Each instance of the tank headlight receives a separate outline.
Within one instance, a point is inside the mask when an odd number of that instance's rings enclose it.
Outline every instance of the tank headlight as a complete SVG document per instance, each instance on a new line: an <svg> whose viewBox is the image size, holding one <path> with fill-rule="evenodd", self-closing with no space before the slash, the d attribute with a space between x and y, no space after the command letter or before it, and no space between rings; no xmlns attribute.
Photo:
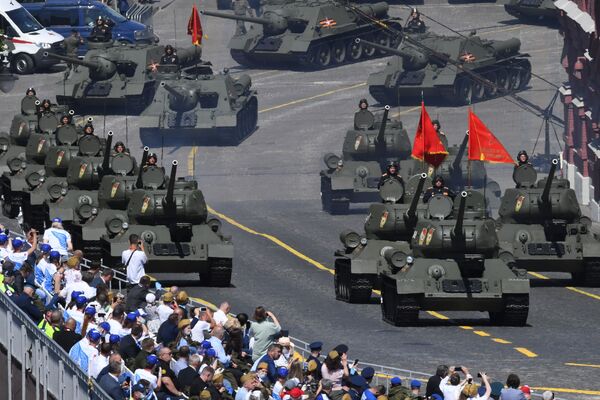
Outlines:
<svg viewBox="0 0 600 400"><path fill-rule="evenodd" d="M60 192L63 196L67 194L68 190L66 188L62 188Z"/></svg>
<svg viewBox="0 0 600 400"><path fill-rule="evenodd" d="M40 184L41 183L45 182L45 178L44 177L40 177L39 180Z"/></svg>
<svg viewBox="0 0 600 400"><path fill-rule="evenodd" d="M122 225L121 224L123 230L127 230L129 225L128 224L127 222L123 222Z"/></svg>
<svg viewBox="0 0 600 400"><path fill-rule="evenodd" d="M25 161L24 160L21 164L21 169L26 169L27 165L27 162Z"/></svg>
<svg viewBox="0 0 600 400"><path fill-rule="evenodd" d="M409 263L409 265L414 263L414 258L411 256L407 256L406 261L408 265Z"/></svg>
<svg viewBox="0 0 600 400"><path fill-rule="evenodd" d="M98 213L98 209L94 207L93 209L92 207L91 213L92 211L92 215L97 215Z"/></svg>
<svg viewBox="0 0 600 400"><path fill-rule="evenodd" d="M360 243L363 247L364 246L366 245L368 241L367 238L364 237L360 239Z"/></svg>

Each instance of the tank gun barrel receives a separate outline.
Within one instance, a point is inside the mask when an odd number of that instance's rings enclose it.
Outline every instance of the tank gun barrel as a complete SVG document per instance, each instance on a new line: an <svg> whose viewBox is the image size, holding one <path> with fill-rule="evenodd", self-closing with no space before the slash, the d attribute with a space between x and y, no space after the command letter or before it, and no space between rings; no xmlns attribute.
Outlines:
<svg viewBox="0 0 600 400"><path fill-rule="evenodd" d="M489 45L493 48L495 55L505 57L511 54L520 52L521 41L517 38L511 38L511 39L500 41L495 41Z"/></svg>
<svg viewBox="0 0 600 400"><path fill-rule="evenodd" d="M459 207L456 219L456 223L453 231L452 232L452 236L455 238L461 238L464 236L463 229L464 220L466 204L466 198L469 194L465 191L462 191L460 195L460 200Z"/></svg>
<svg viewBox="0 0 600 400"><path fill-rule="evenodd" d="M163 82L162 81L162 85L167 92L179 100L182 100L185 96L185 95L181 93L181 92L169 85Z"/></svg>
<svg viewBox="0 0 600 400"><path fill-rule="evenodd" d="M550 202L549 195L552 183L554 179L555 174L558 163L558 159L554 159L553 158L552 163L544 188L541 198L542 203L547 204Z"/></svg>
<svg viewBox="0 0 600 400"><path fill-rule="evenodd" d="M173 208L175 203L174 202L174 192L176 177L177 167L178 163L175 159L172 163L169 181L167 189L167 193L165 197L165 206L169 208Z"/></svg>
<svg viewBox="0 0 600 400"><path fill-rule="evenodd" d="M466 149L468 143L469 135L467 131L459 148L455 158L452 165L454 171L456 171L460 170L460 165Z"/></svg>
<svg viewBox="0 0 600 400"><path fill-rule="evenodd" d="M387 124L390 107L391 106L387 105L384 108L384 112L382 118L380 127L377 138L376 140L377 144L384 144L385 142L385 132Z"/></svg>
<svg viewBox="0 0 600 400"><path fill-rule="evenodd" d="M202 48L199 46L192 46L190 47L182 48L177 51L177 55L179 60L179 65L183 66L187 66L192 65L201 61L202 52Z"/></svg>
<svg viewBox="0 0 600 400"><path fill-rule="evenodd" d="M357 6L356 8L361 11L361 12L373 17L384 17L387 13L389 11L389 7L388 3L384 2L380 2L376 3L370 4L365 4Z"/></svg>
<svg viewBox="0 0 600 400"><path fill-rule="evenodd" d="M182 112L188 111L194 108L198 101L196 91L192 90L184 90L170 86L170 85L164 82L161 82L161 86L172 96L169 100L169 105L172 110Z"/></svg>
<svg viewBox="0 0 600 400"><path fill-rule="evenodd" d="M86 67L95 70L101 67L100 65L92 62L81 60L75 57L70 57L48 52L45 52L44 55L45 57L65 61L65 62Z"/></svg>
<svg viewBox="0 0 600 400"><path fill-rule="evenodd" d="M147 161L147 159L149 152L149 148L150 147L146 146L143 149L143 153L138 175L136 182L136 188L140 189L141 188L143 187L142 175L144 170L144 168L143 168Z"/></svg>
<svg viewBox="0 0 600 400"><path fill-rule="evenodd" d="M416 209L417 209L427 176L428 174L422 173L419 180L418 184L408 210L406 211L405 218L406 221L414 221L416 214Z"/></svg>
<svg viewBox="0 0 600 400"><path fill-rule="evenodd" d="M202 14L215 17L234 20L239 21L243 21L251 23L255 23L264 25L268 25L272 23L269 19L263 18L252 17L237 15L221 12L212 11L206 10L202 10L201 13Z"/></svg>
<svg viewBox="0 0 600 400"><path fill-rule="evenodd" d="M412 47L406 46L397 49L389 47L373 42L358 38L356 38L355 43L371 47L402 58L404 62L405 69L414 70L418 70L423 68L428 65L429 60L426 54L419 50Z"/></svg>
<svg viewBox="0 0 600 400"><path fill-rule="evenodd" d="M102 175L106 174L109 168L110 157L112 142L113 136L113 132L109 131L107 136L102 165Z"/></svg>

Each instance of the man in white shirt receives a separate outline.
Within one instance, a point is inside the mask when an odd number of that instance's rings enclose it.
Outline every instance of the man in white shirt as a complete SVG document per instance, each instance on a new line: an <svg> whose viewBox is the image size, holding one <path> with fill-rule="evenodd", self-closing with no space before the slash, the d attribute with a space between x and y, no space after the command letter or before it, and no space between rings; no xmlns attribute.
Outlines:
<svg viewBox="0 0 600 400"><path fill-rule="evenodd" d="M205 340L205 332L209 332L211 328L211 317L209 309L202 310L201 308L196 308L194 311L195 314L194 319L197 319L191 331L191 336L193 341L200 343Z"/></svg>
<svg viewBox="0 0 600 400"><path fill-rule="evenodd" d="M27 234L30 239L30 246L28 250L23 251L23 247L25 243L22 239L16 238L11 242L13 250L13 252L8 254L7 258L15 264L14 270L17 271L21 268L22 264L26 261L30 254L32 254L37 248L38 243L37 239L37 235L36 231L31 231Z"/></svg>
<svg viewBox="0 0 600 400"><path fill-rule="evenodd" d="M147 259L143 243L137 234L130 234L129 239L130 247L122 253L122 261L123 265L126 265L127 277L128 283L132 285L138 284L141 277L145 275L145 264L147 263Z"/></svg>
<svg viewBox="0 0 600 400"><path fill-rule="evenodd" d="M105 368L109 362L109 358L112 350L112 346L109 342L100 344L100 351L99 355L92 360L90 368L90 375L95 379L96 379L101 370Z"/></svg>
<svg viewBox="0 0 600 400"><path fill-rule="evenodd" d="M1 233L0 236L0 261L3 261L11 252L12 254L12 250L13 249L9 248L9 238L7 234Z"/></svg>
<svg viewBox="0 0 600 400"><path fill-rule="evenodd" d="M53 218L52 221L52 226L44 231L43 242L50 244L50 246L61 254L61 256L68 256L68 252L73 250L73 247L70 233L63 228L62 221L60 218Z"/></svg>
<svg viewBox="0 0 600 400"><path fill-rule="evenodd" d="M224 302L222 303L221 303L218 310L214 313L213 318L213 319L217 325L218 324L222 326L224 326L228 319L227 315L230 312L231 308L228 302Z"/></svg>
<svg viewBox="0 0 600 400"><path fill-rule="evenodd" d="M152 373L152 370L159 361L158 356L151 354L146 357L146 367L142 369L135 369L134 374L133 383L136 384L141 380L147 380L150 384L150 388L153 390L157 389L158 381L158 377Z"/></svg>
<svg viewBox="0 0 600 400"><path fill-rule="evenodd" d="M459 368L455 367L451 367L447 376L443 378L439 385L444 397L444 400L459 400L460 395L469 378L471 377L467 368L463 366ZM462 371L465 375L465 379L461 381L459 374L455 370Z"/></svg>
<svg viewBox="0 0 600 400"><path fill-rule="evenodd" d="M172 305L174 300L173 293L169 292L164 293L162 298L163 302L157 308L157 313L161 324L165 322L172 313L173 315L174 309Z"/></svg>

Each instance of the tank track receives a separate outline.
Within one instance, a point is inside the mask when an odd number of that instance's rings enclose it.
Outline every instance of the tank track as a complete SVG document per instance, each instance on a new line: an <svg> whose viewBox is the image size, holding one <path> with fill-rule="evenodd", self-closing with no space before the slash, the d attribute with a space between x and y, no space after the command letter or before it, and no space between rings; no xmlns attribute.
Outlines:
<svg viewBox="0 0 600 400"><path fill-rule="evenodd" d="M258 104L256 96L252 96L244 106L237 114L236 128L230 128L222 137L224 144L229 144L236 145L240 143L256 130L258 118Z"/></svg>
<svg viewBox="0 0 600 400"><path fill-rule="evenodd" d="M370 279L360 274L351 274L350 269L349 260L344 260L338 259L335 263L335 269L334 282L336 298L338 300L350 303L370 303L373 285Z"/></svg>
<svg viewBox="0 0 600 400"><path fill-rule="evenodd" d="M531 77L531 65L528 60L520 59L515 59L502 62L493 66L491 70L483 69L475 71L483 76L488 80L505 89L505 94L501 93L474 81L464 74L457 76L454 86L451 90L444 90L444 88L440 88L441 98L451 102L457 105L464 105L489 100L495 98L502 97L509 93L515 93L526 89ZM370 95L381 104L388 104L392 106L396 106L403 103L406 98L415 99L420 96L420 90L418 96L415 89L402 89L396 86L392 87L388 87L380 85L371 85L369 88ZM401 95L400 90L415 91L415 95Z"/></svg>
<svg viewBox="0 0 600 400"><path fill-rule="evenodd" d="M207 260L209 264L207 273L200 273L200 283L206 286L227 287L231 285L232 267L232 260L225 258L215 258Z"/></svg>
<svg viewBox="0 0 600 400"><path fill-rule="evenodd" d="M397 295L395 282L392 278L382 278L382 298L381 302L382 320L395 326L412 326L418 323L420 307L416 296L412 295Z"/></svg>
<svg viewBox="0 0 600 400"><path fill-rule="evenodd" d="M490 312L490 320L493 324L505 326L526 326L529 309L529 297L528 293L523 295L508 295L504 296L504 310L500 312Z"/></svg>
<svg viewBox="0 0 600 400"><path fill-rule="evenodd" d="M397 40L377 29L371 29L362 27L347 34L332 38L326 38L312 42L306 53L290 55L287 59L274 65L284 67L300 67L304 69L324 69L383 57L388 55L378 50L362 48L358 51L354 42L355 38L360 38L371 41L376 40L393 47L397 46ZM273 63L265 60L269 58L269 54L257 53L248 53L241 50L230 49L231 56L238 64L249 67L274 67ZM386 21L395 28L401 30L401 25L392 21ZM330 55L318 58L317 54L323 55L327 53ZM387 36L386 40L383 35Z"/></svg>
<svg viewBox="0 0 600 400"><path fill-rule="evenodd" d="M324 177L321 177L321 196L322 210L332 215L341 215L348 214L349 210L350 201L344 198L339 198L335 196L333 191L331 188L331 181Z"/></svg>
<svg viewBox="0 0 600 400"><path fill-rule="evenodd" d="M584 264L583 283L587 286L600 287L600 260L598 259L586 260Z"/></svg>

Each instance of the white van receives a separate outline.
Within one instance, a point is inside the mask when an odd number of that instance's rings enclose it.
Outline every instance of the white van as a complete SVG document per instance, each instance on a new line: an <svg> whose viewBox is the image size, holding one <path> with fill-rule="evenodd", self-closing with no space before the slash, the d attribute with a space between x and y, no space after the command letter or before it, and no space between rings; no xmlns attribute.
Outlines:
<svg viewBox="0 0 600 400"><path fill-rule="evenodd" d="M36 70L46 68L59 62L56 60L44 57L43 53L47 51L59 52L63 52L63 42L64 38L58 33L45 29L34 17L15 0L0 0L0 32L7 36L13 43L16 49L12 52L11 65L14 71L19 74L30 74Z"/></svg>

